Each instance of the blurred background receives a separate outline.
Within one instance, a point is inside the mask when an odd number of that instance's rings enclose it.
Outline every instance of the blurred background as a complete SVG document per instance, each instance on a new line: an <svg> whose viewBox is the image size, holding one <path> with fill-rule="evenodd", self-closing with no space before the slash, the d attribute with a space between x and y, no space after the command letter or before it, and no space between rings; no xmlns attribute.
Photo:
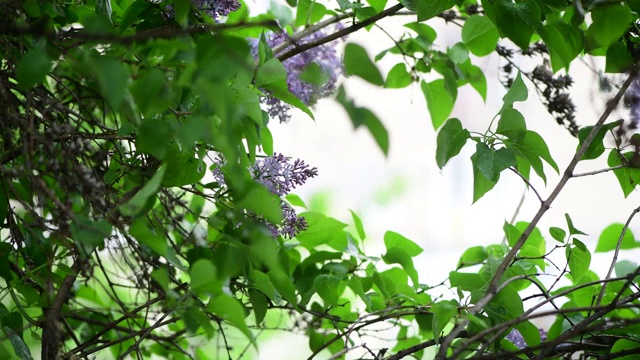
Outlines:
<svg viewBox="0 0 640 360"><path fill-rule="evenodd" d="M286 124L272 123L275 151L299 159L319 168L319 175L296 191L312 210L323 210L343 222L351 224L350 208L361 217L367 234L364 246L368 255L381 256L385 251L382 239L386 230L393 230L416 242L426 250L414 261L422 283L433 286L442 282L455 267L464 249L473 246L500 243L504 236L502 228L504 221L530 221L541 203L515 173L504 171L496 187L472 206L473 177L470 159L475 147L469 144L440 171L435 162L436 136L419 83L399 90L377 88L353 76L343 81L348 93L358 105L371 109L385 125L390 137L390 152L386 158L365 128L354 130L349 118L338 103L331 99L320 100L314 108L315 122L300 111L294 111L292 120ZM602 229L615 222L624 223L640 203L637 191L625 199L613 172L571 179L538 226L551 249L555 242L548 233L549 226L566 227L565 213L569 213L576 227L589 235L580 237L593 253ZM486 103L468 84L461 88L451 117L458 117L467 129L484 132L501 105L506 90L497 78L501 63L496 55L480 58L472 57L472 62L483 70L487 78L488 91ZM577 147L577 140L547 112L531 83L525 79L529 92L529 100L514 105L525 115L528 128L537 132L544 138L561 171L567 166ZM604 70L604 65L595 58L573 64L570 73L575 81L570 93L577 107L576 118L580 126L593 125L604 110L606 102L615 95L600 91L596 70ZM278 336L260 344L260 359L305 359L309 348L289 334L287 339ZM370 32L361 30L349 36L346 42L355 42L367 49L371 58L383 50L393 46L391 39L375 26ZM426 22L438 32L437 46L442 52L460 40L460 27L437 18ZM533 173L531 183L544 199L548 196L561 176L546 165L547 184ZM402 25L413 20L405 15L382 20L379 24L391 35L399 38L406 30ZM601 276L605 276L611 262L612 253L597 253L592 256L592 268ZM576 169L577 173L606 168L606 154L600 159L581 162ZM384 75L401 60L399 56L388 55L376 64ZM515 62L529 72L537 65L528 58L516 57ZM607 121L628 118L628 112L620 105ZM618 259L638 259L639 252L625 251ZM255 0L250 6L257 10L269 5L268 1ZM551 279L559 272L550 265L547 269ZM562 249L556 252L561 266L564 254ZM631 223L630 231L638 229L638 221ZM540 326L550 325L549 321L542 320ZM612 140L608 138L607 147L612 147ZM504 45L514 48L507 40Z"/></svg>

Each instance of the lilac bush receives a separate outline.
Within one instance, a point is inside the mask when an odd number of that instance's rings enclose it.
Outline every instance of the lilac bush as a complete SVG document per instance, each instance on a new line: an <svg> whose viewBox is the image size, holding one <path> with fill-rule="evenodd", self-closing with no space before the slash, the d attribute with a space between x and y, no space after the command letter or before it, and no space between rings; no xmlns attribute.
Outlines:
<svg viewBox="0 0 640 360"><path fill-rule="evenodd" d="M301 100L305 105L310 106L314 105L318 99L330 96L334 93L339 76L343 73L341 59L336 49L337 40L329 43L310 49L281 62L287 71L287 83L290 92ZM267 95L262 101L271 117L279 119L281 123L290 121L289 111L293 107L274 97ZM328 79L321 85L309 83L301 79L301 74L313 63L317 64ZM279 49L281 54L300 44L312 42L340 28L340 24L332 29L324 29L313 33L292 45ZM285 31L280 33L269 33L265 35L267 44L273 48L285 42L291 40ZM257 41L254 45L254 53L257 53Z"/></svg>

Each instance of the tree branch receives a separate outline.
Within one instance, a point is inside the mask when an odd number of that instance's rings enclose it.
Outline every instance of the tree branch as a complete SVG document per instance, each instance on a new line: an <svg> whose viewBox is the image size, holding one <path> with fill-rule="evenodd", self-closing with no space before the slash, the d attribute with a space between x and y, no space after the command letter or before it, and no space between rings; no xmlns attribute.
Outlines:
<svg viewBox="0 0 640 360"><path fill-rule="evenodd" d="M394 14L405 7L399 3L363 21L316 40L308 43L300 44L285 52L276 57L281 61L283 61L310 49L314 48L343 37L374 23L377 21Z"/></svg>

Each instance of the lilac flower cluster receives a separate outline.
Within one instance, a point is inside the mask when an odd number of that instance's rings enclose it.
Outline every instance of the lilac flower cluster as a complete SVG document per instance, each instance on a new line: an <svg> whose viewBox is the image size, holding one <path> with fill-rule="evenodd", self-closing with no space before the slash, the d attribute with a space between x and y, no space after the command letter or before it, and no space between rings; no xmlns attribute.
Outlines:
<svg viewBox="0 0 640 360"><path fill-rule="evenodd" d="M630 113L630 129L636 129L638 124L640 121L640 82L637 78L636 80L632 82L627 91L624 98L624 105L629 109Z"/></svg>
<svg viewBox="0 0 640 360"><path fill-rule="evenodd" d="M275 154L271 156L258 160L251 166L250 171L254 180L264 186L272 193L279 196L283 196L287 194L299 185L303 185L308 179L317 176L317 168L312 168L302 160L297 159L292 163L282 154ZM294 209L288 204L281 200L280 204L283 216L283 221L279 224L273 224L257 217L258 220L263 221L274 237L281 236L291 238L308 227L306 220L302 217L298 216ZM219 168L224 164L224 159L219 157L215 160L216 166L212 173L214 180L222 186L225 186L224 176Z"/></svg>
<svg viewBox="0 0 640 360"><path fill-rule="evenodd" d="M513 343L517 348L522 349L526 348L527 344L524 338L520 332L516 329L514 328L505 338L509 341ZM539 329L541 342L547 341L546 340L548 335L546 331L540 328Z"/></svg>
<svg viewBox="0 0 640 360"><path fill-rule="evenodd" d="M232 12L239 10L242 4L237 0L191 0L196 10L200 10L203 11L213 18L217 23L220 19L220 17L226 16ZM169 17L173 17L173 8L170 4L167 8Z"/></svg>
<svg viewBox="0 0 640 360"><path fill-rule="evenodd" d="M301 100L305 105L310 106L314 105L318 99L330 96L335 90L338 78L343 73L341 59L336 50L337 40L308 50L283 61L283 65L287 72L287 82L289 91ZM291 106L272 96L266 96L263 101L271 118L279 118L280 122L288 122L291 117L289 113ZM311 63L316 63L328 78L325 83L318 86L304 81L299 77ZM291 39L285 32L280 33L266 33L266 43L273 48ZM327 34L324 30L320 30L300 40L297 44L309 43L323 37ZM295 44L278 50L283 53L295 47ZM257 43L254 43L254 54L257 54ZM333 30L338 30L342 26L338 25Z"/></svg>
<svg viewBox="0 0 640 360"><path fill-rule="evenodd" d="M203 10L213 18L213 19L218 20L220 17L225 16L232 12L239 10L242 4L237 0L192 0L197 9Z"/></svg>
<svg viewBox="0 0 640 360"><path fill-rule="evenodd" d="M266 187L271 192L279 196L283 196L287 194L296 187L305 183L307 179L317 175L317 168L310 168L303 160L297 159L291 164L284 155L280 154L273 154L275 155L256 161L251 170L254 179L259 183Z"/></svg>

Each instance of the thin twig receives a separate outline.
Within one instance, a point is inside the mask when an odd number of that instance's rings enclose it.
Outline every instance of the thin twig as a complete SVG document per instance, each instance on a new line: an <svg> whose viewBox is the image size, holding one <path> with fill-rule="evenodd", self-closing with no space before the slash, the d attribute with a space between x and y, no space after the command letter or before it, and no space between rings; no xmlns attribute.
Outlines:
<svg viewBox="0 0 640 360"><path fill-rule="evenodd" d="M576 174L572 174L572 177L577 178L575 177L580 177L594 175L611 171L627 167L627 164L621 164L608 168L602 169Z"/></svg>
<svg viewBox="0 0 640 360"><path fill-rule="evenodd" d="M623 240L626 234L631 221L640 210L640 207L636 207L632 212L628 218L622 230L618 239L610 267L605 278L606 279L610 278L614 270L618 257L621 247ZM602 287L597 300L596 305L600 305L605 292L606 291L607 283L604 283Z"/></svg>
<svg viewBox="0 0 640 360"><path fill-rule="evenodd" d="M529 180L524 177L521 173L514 168L513 167L509 167L509 170L513 171L513 172L521 178L526 184L529 188L531 188L540 202L541 203L543 203L544 202L538 191L532 185Z"/></svg>

